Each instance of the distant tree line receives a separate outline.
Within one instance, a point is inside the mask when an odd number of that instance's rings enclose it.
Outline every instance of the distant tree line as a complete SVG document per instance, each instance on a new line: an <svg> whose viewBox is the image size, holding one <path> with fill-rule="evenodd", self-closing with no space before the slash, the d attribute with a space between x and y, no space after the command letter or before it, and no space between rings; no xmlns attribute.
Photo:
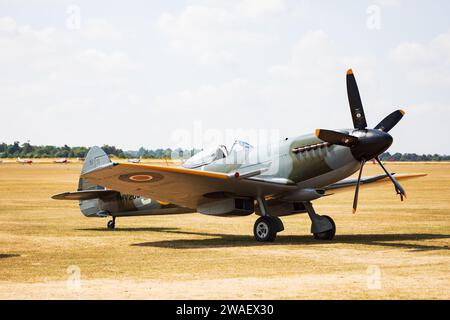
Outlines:
<svg viewBox="0 0 450 320"><path fill-rule="evenodd" d="M406 162L423 161L450 161L450 155L428 154L421 154L421 155L414 153L399 153L391 154L387 152L380 155L380 159L383 161L402 161Z"/></svg>
<svg viewBox="0 0 450 320"><path fill-rule="evenodd" d="M89 148L81 146L74 147L70 147L67 145L60 147L48 145L42 146L31 145L29 142L21 143L17 140L12 144L0 143L0 158L15 158L19 157L26 158L84 158L88 152ZM104 145L101 147L108 155L120 158L143 158L166 159L171 159L172 157L183 158L188 158L201 150L195 149L189 150L180 148L174 149L169 148L163 149L148 150L142 147L137 151L124 151L114 146Z"/></svg>
<svg viewBox="0 0 450 320"><path fill-rule="evenodd" d="M181 159L179 158L185 159L190 157L202 150L196 149L191 149L191 150L179 148L173 149L169 148L163 149L161 148L153 150L141 147L138 151L126 151L125 154L129 157L139 158L160 159L169 159L176 158Z"/></svg>
<svg viewBox="0 0 450 320"><path fill-rule="evenodd" d="M18 157L27 158L64 158L68 157L73 158L77 157L84 158L88 150L86 147L70 147L66 145L59 147L49 145L41 146L35 146L27 142L20 144L20 141L16 141L12 144L0 143L0 158L14 158ZM114 156L123 158L126 157L123 151L113 146L105 145L101 148L108 154Z"/></svg>
<svg viewBox="0 0 450 320"><path fill-rule="evenodd" d="M74 157L84 158L89 148L81 146L74 147L70 147L66 145L60 147L48 145L42 146L38 146L32 145L28 142L22 143L16 141L12 144L0 143L0 158L14 158L18 157L27 158L76 158ZM170 159L174 157L187 159L201 150L192 148L191 150L179 148L173 149L169 148L163 149L146 149L142 147L136 151L124 151L114 146L104 145L101 147L109 156L114 156L120 158L140 158L163 159ZM450 161L450 155L429 154L403 153L397 153L391 154L387 152L381 155L380 158L383 161Z"/></svg>

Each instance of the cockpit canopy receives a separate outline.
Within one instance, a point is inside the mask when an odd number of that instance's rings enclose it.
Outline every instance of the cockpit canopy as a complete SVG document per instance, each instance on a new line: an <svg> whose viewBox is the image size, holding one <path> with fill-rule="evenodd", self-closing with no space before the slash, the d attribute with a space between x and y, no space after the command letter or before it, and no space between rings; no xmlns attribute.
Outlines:
<svg viewBox="0 0 450 320"><path fill-rule="evenodd" d="M183 167L191 169L203 166L213 162L217 160L222 159L228 156L228 151L225 145L221 145L214 148L209 148L201 151L196 154L190 158L185 162L184 161Z"/></svg>
<svg viewBox="0 0 450 320"><path fill-rule="evenodd" d="M247 152L253 149L253 146L246 142L238 140L236 140L233 145L230 151L230 154L242 152L242 151Z"/></svg>
<svg viewBox="0 0 450 320"><path fill-rule="evenodd" d="M254 148L248 143L243 141L236 140L234 143L229 153L226 145L220 145L214 148L208 148L199 152L184 162L183 167L191 169L197 168L211 163L218 160L225 158L232 155L234 159L247 158L248 152Z"/></svg>

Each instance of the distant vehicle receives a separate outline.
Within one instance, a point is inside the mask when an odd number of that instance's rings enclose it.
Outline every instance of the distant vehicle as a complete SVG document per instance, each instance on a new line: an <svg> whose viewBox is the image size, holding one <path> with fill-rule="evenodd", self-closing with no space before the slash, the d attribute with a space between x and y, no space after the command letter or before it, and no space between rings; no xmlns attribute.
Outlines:
<svg viewBox="0 0 450 320"><path fill-rule="evenodd" d="M19 156L16 161L18 163L27 164L31 164L34 162L30 159L21 159Z"/></svg>
<svg viewBox="0 0 450 320"><path fill-rule="evenodd" d="M60 158L62 159L55 160L54 163L65 164L69 163L68 159L66 158Z"/></svg>
<svg viewBox="0 0 450 320"><path fill-rule="evenodd" d="M135 159L128 159L128 162L131 163L140 163L141 161L141 159L133 158Z"/></svg>

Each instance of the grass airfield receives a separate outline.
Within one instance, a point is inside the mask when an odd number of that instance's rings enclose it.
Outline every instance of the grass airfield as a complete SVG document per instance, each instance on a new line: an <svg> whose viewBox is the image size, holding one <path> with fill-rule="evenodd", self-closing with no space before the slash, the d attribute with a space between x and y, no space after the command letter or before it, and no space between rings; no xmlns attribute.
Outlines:
<svg viewBox="0 0 450 320"><path fill-rule="evenodd" d="M68 164L36 163L25 165L4 161L0 167L0 299L228 299L450 299L450 163L386 163L391 172L406 173L428 173L427 177L403 183L409 198L402 204L391 185L361 189L358 215L351 215L352 192L328 197L314 202L317 212L333 217L337 226L337 236L333 242L316 242L309 233L310 221L307 214L282 218L286 228L273 244L260 244L253 240L252 230L256 217L232 218L209 217L198 214L127 218L118 218L116 222L117 229L111 232L106 229L107 219L83 217L79 211L77 202L51 200L50 195L76 189L82 163L74 162ZM363 175L383 173L377 165L367 164Z"/></svg>

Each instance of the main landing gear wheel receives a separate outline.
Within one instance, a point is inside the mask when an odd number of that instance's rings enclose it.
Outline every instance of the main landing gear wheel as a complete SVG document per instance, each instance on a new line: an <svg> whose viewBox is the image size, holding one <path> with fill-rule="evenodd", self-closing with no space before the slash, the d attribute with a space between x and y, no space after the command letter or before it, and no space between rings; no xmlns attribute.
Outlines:
<svg viewBox="0 0 450 320"><path fill-rule="evenodd" d="M110 219L107 224L107 228L111 230L114 230L115 228L115 217L113 217L111 221Z"/></svg>
<svg viewBox="0 0 450 320"><path fill-rule="evenodd" d="M277 233L279 230L279 228L277 224L276 218L268 216L265 216L258 218L254 225L254 237L256 241L263 242L272 242L275 240Z"/></svg>
<svg viewBox="0 0 450 320"><path fill-rule="evenodd" d="M328 220L332 225L332 229L322 232L318 233L314 233L313 235L316 240L331 240L334 238L336 231L336 226L332 218L328 216L324 215L322 217Z"/></svg>

